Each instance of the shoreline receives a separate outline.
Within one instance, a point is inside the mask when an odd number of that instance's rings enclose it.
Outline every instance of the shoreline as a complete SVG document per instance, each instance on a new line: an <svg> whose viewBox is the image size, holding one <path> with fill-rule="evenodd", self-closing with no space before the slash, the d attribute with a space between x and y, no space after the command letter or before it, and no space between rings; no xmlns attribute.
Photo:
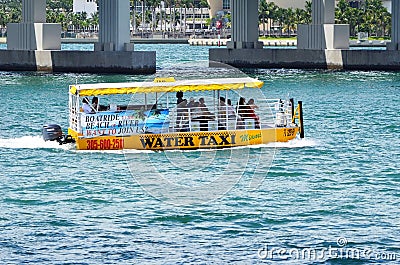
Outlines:
<svg viewBox="0 0 400 265"><path fill-rule="evenodd" d="M131 38L130 42L136 44L188 44L194 46L226 46L226 42L231 39L207 39L203 38L189 39L182 38L182 39L167 39L157 38ZM290 46L294 47L297 46L297 40L293 39L286 40L284 39L260 39L260 41L264 43L264 46ZM373 40L361 42L354 40L350 40L350 47L386 47L386 43L390 42L389 40L381 41L377 40ZM91 44L97 42L97 38L62 38L61 41L62 44ZM2 37L0 40L0 44L6 44L6 38Z"/></svg>
<svg viewBox="0 0 400 265"><path fill-rule="evenodd" d="M141 44L189 44L188 39L163 39L151 38L153 39L145 38L133 38L129 41L132 43ZM95 43L99 40L96 38L61 38L61 43L64 44L86 44L84 43L91 44ZM1 37L3 38L0 38L0 44L6 44L7 42L5 37Z"/></svg>

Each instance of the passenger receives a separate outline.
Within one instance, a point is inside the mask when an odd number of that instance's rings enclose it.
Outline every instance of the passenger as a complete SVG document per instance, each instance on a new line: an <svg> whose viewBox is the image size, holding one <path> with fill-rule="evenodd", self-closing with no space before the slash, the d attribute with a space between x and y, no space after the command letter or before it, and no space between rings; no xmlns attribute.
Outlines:
<svg viewBox="0 0 400 265"><path fill-rule="evenodd" d="M210 112L207 106L206 106L204 98L199 98L199 104L198 106L202 116L207 116L210 118L208 119L214 120L214 114Z"/></svg>
<svg viewBox="0 0 400 265"><path fill-rule="evenodd" d="M177 113L176 122L176 126L179 127L183 126L183 125L187 119L188 110L187 109L187 101L188 100L184 99L177 105Z"/></svg>
<svg viewBox="0 0 400 265"><path fill-rule="evenodd" d="M253 98L249 99L249 100L247 104L254 110L259 108L256 104L255 106L254 99Z"/></svg>
<svg viewBox="0 0 400 265"><path fill-rule="evenodd" d="M98 112L99 108L98 102L98 98L97 97L93 97L92 100L92 111L94 112Z"/></svg>
<svg viewBox="0 0 400 265"><path fill-rule="evenodd" d="M83 98L82 102L83 102L82 106L83 112L88 114L92 113L92 109L89 103L89 99L86 97L84 98Z"/></svg>
<svg viewBox="0 0 400 265"><path fill-rule="evenodd" d="M178 91L176 94L177 100L177 105L178 105L184 100L183 97L183 92L182 91Z"/></svg>
<svg viewBox="0 0 400 265"><path fill-rule="evenodd" d="M92 100L92 104L91 109L92 107L92 113L94 112L105 111L109 109L109 106L99 104L99 100L98 97L94 96Z"/></svg>
<svg viewBox="0 0 400 265"><path fill-rule="evenodd" d="M219 102L219 110L220 114L225 115L226 111L226 106L225 99L224 97L220 97Z"/></svg>
<svg viewBox="0 0 400 265"><path fill-rule="evenodd" d="M257 115L252 107L245 102L245 98L241 97L239 100L238 105L238 113L243 120L248 119L254 119L256 128L260 128L260 124L258 115ZM254 101L253 102L254 104Z"/></svg>
<svg viewBox="0 0 400 265"><path fill-rule="evenodd" d="M206 105L205 104L204 98L199 98L199 107L202 112L208 111L208 109Z"/></svg>
<svg viewBox="0 0 400 265"><path fill-rule="evenodd" d="M190 113L190 118L193 119L194 119L200 116L201 115L201 111L199 107L199 105L200 103L196 101L196 103L193 99L193 104L191 105L189 109ZM188 104L188 108L189 106L190 101Z"/></svg>
<svg viewBox="0 0 400 265"><path fill-rule="evenodd" d="M195 101L193 97L190 97L189 102L187 105L187 108L193 108L195 104Z"/></svg>
<svg viewBox="0 0 400 265"><path fill-rule="evenodd" d="M240 97L237 107L237 111L239 115L243 117L244 116L246 116L246 105L245 98L241 97Z"/></svg>
<svg viewBox="0 0 400 265"><path fill-rule="evenodd" d="M228 107L227 105L228 111L228 118L235 118L236 120L236 112L234 108L235 107L233 107L230 99L228 99L227 104L228 102Z"/></svg>
<svg viewBox="0 0 400 265"><path fill-rule="evenodd" d="M211 113L206 106L204 98L199 98L199 102L198 107L199 112L198 116L193 120L195 121L199 121L200 123L200 131L207 131L208 129L208 121L214 120L215 119L214 114Z"/></svg>
<svg viewBox="0 0 400 265"><path fill-rule="evenodd" d="M225 98L224 97L220 97L219 100L218 117L218 127L220 130L224 130L226 129L227 111L227 106L225 102Z"/></svg>
<svg viewBox="0 0 400 265"><path fill-rule="evenodd" d="M161 113L159 109L158 108L158 103L156 100L156 103L152 105L151 110L152 115L160 115Z"/></svg>

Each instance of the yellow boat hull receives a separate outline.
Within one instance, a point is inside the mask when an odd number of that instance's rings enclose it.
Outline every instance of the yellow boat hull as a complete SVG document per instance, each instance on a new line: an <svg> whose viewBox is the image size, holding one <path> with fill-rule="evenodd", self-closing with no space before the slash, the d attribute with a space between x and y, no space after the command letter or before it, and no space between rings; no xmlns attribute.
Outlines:
<svg viewBox="0 0 400 265"><path fill-rule="evenodd" d="M274 142L286 142L295 138L298 132L299 128L295 127L288 128L284 127L276 128L254 129L248 130L233 130L219 131L197 132L181 132L157 134L137 134L126 136L99 136L91 138L84 138L70 128L67 132L76 140L76 148L79 150L120 150L125 149L148 150L155 150L192 149L222 148L251 145L266 144Z"/></svg>

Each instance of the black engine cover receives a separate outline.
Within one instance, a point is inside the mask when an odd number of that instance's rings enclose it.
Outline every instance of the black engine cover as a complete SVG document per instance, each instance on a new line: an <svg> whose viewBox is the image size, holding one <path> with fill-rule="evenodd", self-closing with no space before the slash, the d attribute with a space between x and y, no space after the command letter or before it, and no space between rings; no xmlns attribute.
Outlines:
<svg viewBox="0 0 400 265"><path fill-rule="evenodd" d="M42 129L42 135L44 140L47 141L52 141L61 139L63 135L62 130L60 126L56 124L51 124L47 125L44 125Z"/></svg>

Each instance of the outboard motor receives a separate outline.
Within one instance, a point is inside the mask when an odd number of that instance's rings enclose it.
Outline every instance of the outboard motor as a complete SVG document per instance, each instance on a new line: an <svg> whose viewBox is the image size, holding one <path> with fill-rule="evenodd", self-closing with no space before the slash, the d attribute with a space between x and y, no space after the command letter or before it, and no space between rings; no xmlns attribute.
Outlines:
<svg viewBox="0 0 400 265"><path fill-rule="evenodd" d="M71 143L75 142L73 138L69 135L64 135L60 126L56 124L51 124L47 125L44 125L42 129L42 135L44 140L47 141L57 141L60 145L62 144Z"/></svg>
<svg viewBox="0 0 400 265"><path fill-rule="evenodd" d="M62 130L60 126L56 124L51 124L47 125L44 125L42 129L42 135L44 140L47 141L52 141L61 139L63 136Z"/></svg>

